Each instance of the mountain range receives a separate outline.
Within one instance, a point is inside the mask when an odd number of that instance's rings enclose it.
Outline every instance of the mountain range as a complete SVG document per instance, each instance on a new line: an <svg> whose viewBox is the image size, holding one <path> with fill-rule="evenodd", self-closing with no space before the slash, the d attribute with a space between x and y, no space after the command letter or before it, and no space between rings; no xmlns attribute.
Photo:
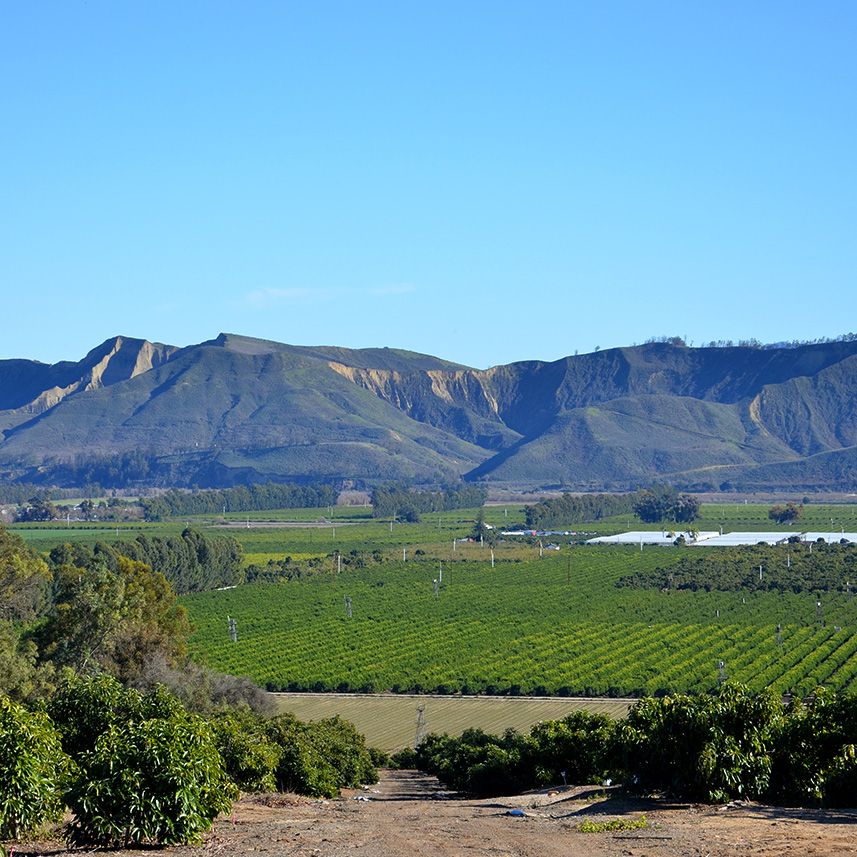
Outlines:
<svg viewBox="0 0 857 857"><path fill-rule="evenodd" d="M596 351L551 362L525 361L479 370L424 354L386 348L303 347L223 333L215 339L183 348L124 337L109 339L79 361L48 364L22 359L0 360L0 480L71 486L96 481L107 487L174 485L214 487L270 480L364 486L393 479L433 485L463 479L510 488L622 489L664 480L684 489L852 491L857 483L857 342L848 339L790 347L690 347L678 340Z"/></svg>

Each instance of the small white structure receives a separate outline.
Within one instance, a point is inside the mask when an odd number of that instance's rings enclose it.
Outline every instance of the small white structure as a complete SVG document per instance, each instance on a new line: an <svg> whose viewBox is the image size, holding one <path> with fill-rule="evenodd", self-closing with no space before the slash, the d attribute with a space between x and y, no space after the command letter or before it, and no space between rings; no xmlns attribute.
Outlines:
<svg viewBox="0 0 857 857"><path fill-rule="evenodd" d="M690 532L674 531L633 531L617 534L613 536L599 537L587 540L587 544L609 544L632 545L646 544L653 545L672 545L680 536L684 536L686 543L691 544L710 539L719 534L715 532L708 532L696 533L694 537Z"/></svg>

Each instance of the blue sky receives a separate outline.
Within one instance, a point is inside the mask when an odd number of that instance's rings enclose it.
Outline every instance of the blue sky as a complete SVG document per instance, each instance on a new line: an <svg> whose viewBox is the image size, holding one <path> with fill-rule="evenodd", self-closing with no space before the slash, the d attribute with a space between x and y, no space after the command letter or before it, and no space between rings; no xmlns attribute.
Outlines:
<svg viewBox="0 0 857 857"><path fill-rule="evenodd" d="M407 347L478 367L630 344L661 335L686 335L689 341L809 339L857 330L850 305L857 273L857 4L850 2L347 2L22 2L0 5L3 132L0 136L0 279L4 319L0 358L75 359L117 333L184 346L230 332L300 344Z"/></svg>

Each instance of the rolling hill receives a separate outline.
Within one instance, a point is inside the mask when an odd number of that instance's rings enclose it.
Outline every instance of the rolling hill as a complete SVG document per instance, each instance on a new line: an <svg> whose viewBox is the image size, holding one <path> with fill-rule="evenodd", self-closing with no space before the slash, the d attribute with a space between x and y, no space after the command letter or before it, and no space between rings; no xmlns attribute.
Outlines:
<svg viewBox="0 0 857 857"><path fill-rule="evenodd" d="M215 339L184 348L117 336L101 344L80 361L50 365L26 360L0 360L0 479L75 486L96 480L107 486L181 485L218 486L266 480L364 485L396 478L436 484L463 478L511 487L623 488L662 479L683 487L822 490L853 490L857 482L857 342L840 341L786 348L720 347L693 348L667 341L607 350L546 362L528 361L478 370L423 354L387 348L300 347L223 333Z"/></svg>

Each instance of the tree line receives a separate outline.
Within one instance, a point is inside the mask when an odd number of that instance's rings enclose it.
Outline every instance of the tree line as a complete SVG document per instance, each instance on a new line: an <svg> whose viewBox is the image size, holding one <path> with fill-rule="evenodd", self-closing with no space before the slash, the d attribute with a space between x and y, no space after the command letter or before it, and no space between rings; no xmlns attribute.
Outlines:
<svg viewBox="0 0 857 857"><path fill-rule="evenodd" d="M770 691L754 695L741 685L724 684L717 694L701 696L675 695L640 700L623 721L613 721L603 715L576 712L561 720L537 724L527 736L511 730L498 737L471 728L458 737L431 735L415 751L403 753L402 759L439 777L447 786L476 797L492 797L560 784L563 776L571 783L601 785L606 779L625 784L627 791L644 794L659 793L681 800L720 802L738 799L833 807L853 807L857 784L857 696L837 696L821 688L806 700L792 699L788 705Z"/></svg>
<svg viewBox="0 0 857 857"><path fill-rule="evenodd" d="M469 485L446 488L435 492L411 490L408 486L397 483L390 483L376 486L371 495L374 518L391 518L396 517L409 522L419 522L422 514L451 510L481 507L487 498L487 491L480 487Z"/></svg>
<svg viewBox="0 0 857 857"><path fill-rule="evenodd" d="M160 521L170 517L188 515L208 515L232 512L259 511L286 508L314 508L336 505L339 492L330 485L318 484L303 486L281 483L269 483L244 485L222 490L185 491L172 489L157 497L139 499L147 521Z"/></svg>
<svg viewBox="0 0 857 857"><path fill-rule="evenodd" d="M634 515L645 523L675 522L681 524L690 524L699 516L700 504L696 498L685 494L679 495L674 487L658 483L648 488L625 494L588 494L578 495L567 493L559 497L542 499L538 503L528 506L525 512L525 520L527 528L538 530L557 528L595 521L619 515Z"/></svg>
<svg viewBox="0 0 857 857"><path fill-rule="evenodd" d="M567 493L559 497L541 499L538 503L527 506L525 513L525 521L528 529L539 530L561 527L599 520L617 515L634 513L635 494L588 494L578 495Z"/></svg>
<svg viewBox="0 0 857 857"><path fill-rule="evenodd" d="M0 748L0 839L29 837L44 824L59 819L67 807L74 817L66 832L72 845L103 846L197 842L217 814L227 810L240 789L290 789L312 796L334 796L340 788L376 781L373 758L352 725L334 718L306 725L290 715L273 716L270 696L247 680L219 674L191 662L187 652L188 619L166 577L129 553L149 558L184 552L185 560L203 567L216 542L188 529L176 540L141 540L113 545L61 545L41 557L16 535L0 527Z"/></svg>
<svg viewBox="0 0 857 857"><path fill-rule="evenodd" d="M292 791L314 797L335 797L341 789L378 781L373 758L353 726L336 717L306 724L288 713L266 718L247 710L223 709L204 716L191 712L161 685L142 693L105 674L68 679L41 705L28 707L5 696L0 697L0 776L5 787L0 791L0 839L17 839L32 835L44 824L61 820L66 806L73 816L65 835L72 846L105 848L145 844L161 845L198 843L220 813L226 813L241 791Z"/></svg>
<svg viewBox="0 0 857 857"><path fill-rule="evenodd" d="M744 591L842 593L857 589L857 544L833 542L801 543L796 536L793 541L782 545L761 545L711 548L684 556L676 563L665 567L621 577L615 584L619 587L733 592Z"/></svg>

